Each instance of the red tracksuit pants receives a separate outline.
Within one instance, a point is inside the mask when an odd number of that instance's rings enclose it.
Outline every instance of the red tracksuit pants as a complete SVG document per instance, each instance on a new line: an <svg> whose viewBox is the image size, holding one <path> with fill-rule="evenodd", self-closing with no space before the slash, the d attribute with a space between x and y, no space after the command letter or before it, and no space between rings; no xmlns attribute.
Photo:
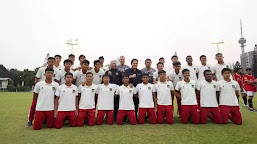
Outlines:
<svg viewBox="0 0 257 144"><path fill-rule="evenodd" d="M99 125L103 124L104 116L106 115L107 120L107 124L113 124L114 120L114 114L113 110L98 110L97 116L97 120L96 124Z"/></svg>
<svg viewBox="0 0 257 144"><path fill-rule="evenodd" d="M231 119L234 124L241 125L242 123L242 118L239 106L230 106L220 105L220 109L222 117L222 123L225 124L226 124L228 119Z"/></svg>
<svg viewBox="0 0 257 144"><path fill-rule="evenodd" d="M212 116L213 123L214 122L217 124L221 124L222 122L222 118L221 113L218 107L201 107L200 110L200 123L202 124L206 124L207 120L207 119L209 116L210 113Z"/></svg>
<svg viewBox="0 0 257 144"><path fill-rule="evenodd" d="M53 128L54 126L54 112L53 110L51 111L36 111L35 114L35 118L33 128L34 130L38 130L42 129L42 125L43 125L45 118L47 122L47 128Z"/></svg>
<svg viewBox="0 0 257 144"><path fill-rule="evenodd" d="M157 123L156 114L154 110L154 108L139 108L139 114L138 123L140 124L144 124L145 122L146 113L148 114L150 121L151 124L155 124Z"/></svg>
<svg viewBox="0 0 257 144"><path fill-rule="evenodd" d="M58 115L55 121L55 128L60 129L58 128L62 128L64 121L67 116L69 123L69 124L71 127L75 127L76 125L77 118L76 117L75 111L58 111Z"/></svg>
<svg viewBox="0 0 257 144"><path fill-rule="evenodd" d="M181 108L181 122L185 124L189 123L188 122L188 119L191 118L194 125L195 124L199 124L199 121L200 117L199 112L198 105L182 105Z"/></svg>
<svg viewBox="0 0 257 144"><path fill-rule="evenodd" d="M133 110L119 110L117 115L117 119L116 123L119 125L122 125L123 124L123 120L125 116L128 116L129 120L132 125L136 125L137 122L136 119L135 111Z"/></svg>
<svg viewBox="0 0 257 144"><path fill-rule="evenodd" d="M95 122L95 109L79 109L78 114L77 122L77 126L81 127L82 125L83 127L84 123L84 122L86 118L89 126L94 126Z"/></svg>

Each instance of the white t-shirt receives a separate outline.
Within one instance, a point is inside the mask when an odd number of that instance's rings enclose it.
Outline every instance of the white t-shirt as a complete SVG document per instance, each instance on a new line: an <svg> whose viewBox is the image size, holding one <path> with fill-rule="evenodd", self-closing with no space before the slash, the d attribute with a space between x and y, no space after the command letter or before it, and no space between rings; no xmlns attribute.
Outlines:
<svg viewBox="0 0 257 144"><path fill-rule="evenodd" d="M89 71L93 73L93 75L94 79L93 77L93 83L97 85L101 84L102 82L102 78L105 73L105 72L100 69L98 73L96 73L94 68Z"/></svg>
<svg viewBox="0 0 257 144"><path fill-rule="evenodd" d="M237 81L232 80L229 82L228 82L224 80L220 80L218 83L217 81L218 87L219 92L220 90L219 105L236 106L238 106L238 101L235 91L240 91L240 87Z"/></svg>
<svg viewBox="0 0 257 144"><path fill-rule="evenodd" d="M61 69L62 71L63 67L60 65L57 67L54 65L54 72L55 70L57 74Z"/></svg>
<svg viewBox="0 0 257 144"><path fill-rule="evenodd" d="M138 93L139 99L139 107L142 108L154 108L153 94L151 93L156 92L154 85L150 83L146 84L146 85L142 83L141 83L137 85L136 88L136 93Z"/></svg>
<svg viewBox="0 0 257 144"><path fill-rule="evenodd" d="M100 70L104 72L104 73L110 69L105 66L102 67L100 67Z"/></svg>
<svg viewBox="0 0 257 144"><path fill-rule="evenodd" d="M94 109L95 107L95 96L98 90L98 86L94 84L90 85L92 86L83 85L85 86L80 85L78 88L78 93L81 93L81 95L79 103L79 109Z"/></svg>
<svg viewBox="0 0 257 144"><path fill-rule="evenodd" d="M56 78L57 82L58 80L60 85L65 84L66 80L65 79L65 75L67 72L63 69L59 71L56 75L55 80ZM74 76L74 71L70 70L69 72L73 74Z"/></svg>
<svg viewBox="0 0 257 144"><path fill-rule="evenodd" d="M173 82L173 84L175 88L178 82L183 80L183 76L182 71L179 71L178 75L173 69L168 75L169 79Z"/></svg>
<svg viewBox="0 0 257 144"><path fill-rule="evenodd" d="M203 80L197 84L197 90L200 91L200 103L201 107L218 107L217 99L216 94L216 93L218 90L217 82L214 81L210 82L210 83L205 80Z"/></svg>
<svg viewBox="0 0 257 144"><path fill-rule="evenodd" d="M198 67L198 82L203 81L201 80L205 80L204 73L205 70L211 70L213 74L213 72L212 67L208 65L202 65Z"/></svg>
<svg viewBox="0 0 257 144"><path fill-rule="evenodd" d="M190 80L190 82L188 82L188 83L183 80L183 81L178 82L175 89L178 91L180 91L181 95L181 105L197 105L196 95L195 91L196 85L196 81L194 80Z"/></svg>
<svg viewBox="0 0 257 144"><path fill-rule="evenodd" d="M38 78L40 82L41 81L45 81L45 69L48 67L43 67L39 68L36 74L36 78ZM54 80L57 73L57 72L54 68L54 75L52 79L53 80Z"/></svg>
<svg viewBox="0 0 257 144"><path fill-rule="evenodd" d="M217 64L213 67L213 71L215 74L218 82L219 81L224 79L222 75L222 73L221 73L224 68L227 68L234 69L232 68L227 64ZM232 74L230 78L233 79Z"/></svg>
<svg viewBox="0 0 257 144"><path fill-rule="evenodd" d="M187 69L190 71L190 80L194 80L197 81L197 77L196 73L198 73L198 68L195 66L194 65L190 66L188 64L186 65L182 68L182 70Z"/></svg>
<svg viewBox="0 0 257 144"><path fill-rule="evenodd" d="M47 84L45 81L41 81L37 83L36 84L34 89L34 93L37 93L38 95L36 107L36 111L49 111L54 110L54 102L55 92L59 85L59 84L53 81L52 82L51 84Z"/></svg>
<svg viewBox="0 0 257 144"><path fill-rule="evenodd" d="M78 87L85 82L86 82L86 74L83 74L82 69L80 70L78 70L74 72L73 78L76 79L76 86Z"/></svg>
<svg viewBox="0 0 257 144"><path fill-rule="evenodd" d="M99 84L101 85L98 85L98 99L97 104L98 110L113 110L114 108L114 97L115 93L117 90L119 86L115 84L110 84L107 86L103 84Z"/></svg>
<svg viewBox="0 0 257 144"><path fill-rule="evenodd" d="M119 87L116 92L116 95L119 95L119 110L135 110L133 99L133 95L137 93L136 92L135 87L132 87L132 88L129 86L127 86L127 87L123 85Z"/></svg>
<svg viewBox="0 0 257 144"><path fill-rule="evenodd" d="M155 72L153 72L153 79L156 79L154 80L159 81L158 70Z"/></svg>
<svg viewBox="0 0 257 144"><path fill-rule="evenodd" d="M75 111L76 109L75 104L76 100L76 96L78 96L77 86L76 88L76 86L72 84L71 86L68 86L64 84L58 87L56 92L56 96L59 97L58 106L58 111Z"/></svg>
<svg viewBox="0 0 257 144"><path fill-rule="evenodd" d="M155 86L155 89L157 93L157 104L160 105L172 105L171 91L175 90L174 89L173 85L171 81L167 81L163 83L163 82L158 81L154 86Z"/></svg>

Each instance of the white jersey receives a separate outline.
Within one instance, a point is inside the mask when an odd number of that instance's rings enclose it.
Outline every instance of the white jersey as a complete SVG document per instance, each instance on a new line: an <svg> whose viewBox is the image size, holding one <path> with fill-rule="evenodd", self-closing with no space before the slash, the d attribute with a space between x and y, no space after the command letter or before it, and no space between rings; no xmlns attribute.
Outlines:
<svg viewBox="0 0 257 144"><path fill-rule="evenodd" d="M105 73L105 72L100 69L98 73L96 73L94 68L89 71L93 73L93 75L94 79L93 77L93 83L97 85L101 84L102 82L102 78Z"/></svg>
<svg viewBox="0 0 257 144"><path fill-rule="evenodd" d="M104 73L109 70L109 68L105 66L101 67L100 66L100 70L104 72Z"/></svg>
<svg viewBox="0 0 257 144"><path fill-rule="evenodd" d="M61 70L57 73L55 78L59 83L60 85L65 84L66 80L65 79L65 75L67 72L63 69ZM73 74L74 76L74 71L70 70L69 72Z"/></svg>
<svg viewBox="0 0 257 144"><path fill-rule="evenodd" d="M200 91L200 106L203 107L218 107L217 99L216 94L216 93L218 90L217 82L216 81L208 82L205 80L203 80L197 84L197 90Z"/></svg>
<svg viewBox="0 0 257 144"><path fill-rule="evenodd" d="M188 64L186 65L182 68L182 70L187 69L190 71L190 80L194 80L197 81L197 75L196 75L198 72L198 68L195 66L194 65L190 66Z"/></svg>
<svg viewBox="0 0 257 144"><path fill-rule="evenodd" d="M57 67L54 65L54 69L56 72L57 73L64 68L60 65Z"/></svg>
<svg viewBox="0 0 257 144"><path fill-rule="evenodd" d="M136 86L136 90L138 94L139 100L139 107L142 108L154 108L153 94L151 93L156 92L154 85L150 83L146 84L146 85L142 83L141 83Z"/></svg>
<svg viewBox="0 0 257 144"><path fill-rule="evenodd" d="M45 69L48 67L43 67L39 68L36 74L36 78L38 78L40 82L41 81L45 81ZM52 79L53 80L54 80L57 73L57 72L54 68L54 75Z"/></svg>
<svg viewBox="0 0 257 144"><path fill-rule="evenodd" d="M195 91L196 85L196 81L194 80L190 80L190 82L185 82L184 80L179 82L178 82L175 89L178 91L180 91L181 95L181 105L197 105L196 95Z"/></svg>
<svg viewBox="0 0 257 144"><path fill-rule="evenodd" d="M86 82L86 74L83 74L82 69L80 70L75 71L74 75L73 76L74 79L76 79L76 86L79 87L79 85L84 84L82 83Z"/></svg>
<svg viewBox="0 0 257 144"><path fill-rule="evenodd" d="M49 84L44 81L39 81L41 82L36 83L34 90L35 91L33 92L38 94L36 106L36 111L49 111L54 110L54 101L56 89L58 88L59 84L53 81L51 82L53 83Z"/></svg>
<svg viewBox="0 0 257 144"><path fill-rule="evenodd" d="M228 82L224 80L220 80L217 84L218 84L218 90L220 91L219 104L219 105L234 106L238 106L238 101L235 91L240 91L240 87L237 81L232 80L229 82Z"/></svg>
<svg viewBox="0 0 257 144"><path fill-rule="evenodd" d="M202 65L198 67L198 82L202 82L200 81L205 80L204 73L205 70L211 70L213 74L213 72L212 67L208 65Z"/></svg>
<svg viewBox="0 0 257 144"><path fill-rule="evenodd" d="M178 74L173 70L168 74L169 81L170 79L173 83L173 84L175 88L178 82L183 80L183 75L181 69Z"/></svg>
<svg viewBox="0 0 257 144"><path fill-rule="evenodd" d="M163 82L158 81L154 86L155 86L155 89L157 93L157 104L160 105L172 105L171 91L175 90L174 89L173 85L171 81L167 81L163 83Z"/></svg>
<svg viewBox="0 0 257 144"><path fill-rule="evenodd" d="M78 88L78 93L82 94L81 95L79 103L79 109L94 109L95 107L95 96L97 92L98 94L98 86L94 84L90 85L92 86L83 85L85 86L80 85Z"/></svg>
<svg viewBox="0 0 257 144"><path fill-rule="evenodd" d="M135 110L133 99L134 94L136 94L136 92L135 87L132 87L132 88L129 86L127 86L127 87L123 85L119 87L116 92L116 95L119 95L119 110Z"/></svg>
<svg viewBox="0 0 257 144"><path fill-rule="evenodd" d="M72 84L71 86L66 86L68 85L64 84L58 87L56 92L56 96L59 97L58 106L58 111L75 111L76 109L75 102L76 104L76 96L78 96L77 86L76 88L76 86Z"/></svg>
<svg viewBox="0 0 257 144"><path fill-rule="evenodd" d="M117 90L119 86L115 84L110 84L106 86L107 85L101 84L98 87L98 99L97 104L98 110L113 110L114 108L114 97L115 93Z"/></svg>
<svg viewBox="0 0 257 144"><path fill-rule="evenodd" d="M215 74L218 82L219 81L224 79L222 75L222 70L225 68L230 68L232 71L233 68L229 66L231 65L225 64L217 64L213 67L213 71ZM233 79L232 74L230 78Z"/></svg>

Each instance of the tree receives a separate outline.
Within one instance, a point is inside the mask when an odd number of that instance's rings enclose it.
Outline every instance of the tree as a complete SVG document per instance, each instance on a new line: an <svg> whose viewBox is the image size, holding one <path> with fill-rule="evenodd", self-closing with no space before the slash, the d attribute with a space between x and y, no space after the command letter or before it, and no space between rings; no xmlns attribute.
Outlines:
<svg viewBox="0 0 257 144"><path fill-rule="evenodd" d="M253 60L252 71L254 76L257 77L257 46L256 44L253 52Z"/></svg>

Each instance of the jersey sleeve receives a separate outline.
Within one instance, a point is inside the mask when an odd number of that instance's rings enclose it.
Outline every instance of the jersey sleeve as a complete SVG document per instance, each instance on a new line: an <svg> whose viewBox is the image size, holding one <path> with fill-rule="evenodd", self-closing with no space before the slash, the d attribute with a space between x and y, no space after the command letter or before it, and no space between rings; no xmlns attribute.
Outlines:
<svg viewBox="0 0 257 144"><path fill-rule="evenodd" d="M239 82L235 82L236 86L235 89L236 91L240 91L240 87L238 83Z"/></svg>
<svg viewBox="0 0 257 144"><path fill-rule="evenodd" d="M61 76L59 71L56 75L55 79L58 81L62 80L61 79Z"/></svg>
<svg viewBox="0 0 257 144"><path fill-rule="evenodd" d="M97 85L96 92L96 94L99 94L100 89L100 85Z"/></svg>
<svg viewBox="0 0 257 144"><path fill-rule="evenodd" d="M152 85L152 92L156 92L156 89L154 85Z"/></svg>
<svg viewBox="0 0 257 144"><path fill-rule="evenodd" d="M120 88L117 89L115 94L118 95L120 95Z"/></svg>
<svg viewBox="0 0 257 144"><path fill-rule="evenodd" d="M217 85L217 91L221 91L221 87L220 83L217 83L216 87Z"/></svg>
<svg viewBox="0 0 257 144"><path fill-rule="evenodd" d="M201 83L198 83L196 87L196 88L199 92L201 89Z"/></svg>
<svg viewBox="0 0 257 144"><path fill-rule="evenodd" d="M61 87L58 87L56 91L55 95L59 97L61 93Z"/></svg>
<svg viewBox="0 0 257 144"><path fill-rule="evenodd" d="M75 87L75 95L78 96L78 87Z"/></svg>
<svg viewBox="0 0 257 144"><path fill-rule="evenodd" d="M173 91L174 90L174 86L172 82L170 82L170 90Z"/></svg>
<svg viewBox="0 0 257 144"><path fill-rule="evenodd" d="M41 71L42 68L39 68L36 74L36 78L41 78L42 73L42 69Z"/></svg>
<svg viewBox="0 0 257 144"><path fill-rule="evenodd" d="M38 82L35 86L34 91L34 93L39 93L40 87Z"/></svg>
<svg viewBox="0 0 257 144"><path fill-rule="evenodd" d="M81 91L82 85L80 85L77 90L79 94L80 92L81 94Z"/></svg>
<svg viewBox="0 0 257 144"><path fill-rule="evenodd" d="M157 77L157 75L155 71L153 74L153 78L156 79Z"/></svg>
<svg viewBox="0 0 257 144"><path fill-rule="evenodd" d="M180 82L178 82L175 89L178 91L180 91L181 87L180 86Z"/></svg>

